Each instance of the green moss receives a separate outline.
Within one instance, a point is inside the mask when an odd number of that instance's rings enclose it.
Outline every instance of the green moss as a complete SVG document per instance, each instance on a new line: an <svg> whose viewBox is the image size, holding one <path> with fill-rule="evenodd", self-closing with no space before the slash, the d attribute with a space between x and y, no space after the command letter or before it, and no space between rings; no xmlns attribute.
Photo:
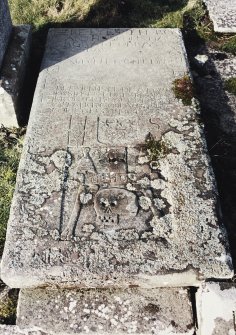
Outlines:
<svg viewBox="0 0 236 335"><path fill-rule="evenodd" d="M170 151L167 145L163 140L164 139L158 140L156 140L150 132L146 139L145 143L145 147L147 151L150 161L157 161L161 158L168 154Z"/></svg>
<svg viewBox="0 0 236 335"><path fill-rule="evenodd" d="M194 96L194 89L193 84L190 77L187 75L184 76L184 77L176 79L173 83L173 87L172 88L174 92L176 98L182 100L183 104L187 106L187 105L191 105L192 101L192 99Z"/></svg>
<svg viewBox="0 0 236 335"><path fill-rule="evenodd" d="M235 95L236 95L236 77L233 77L229 78L229 79L225 81L225 89L229 92Z"/></svg>
<svg viewBox="0 0 236 335"><path fill-rule="evenodd" d="M16 128L10 129L2 126L0 129L0 255L2 254L5 238L7 223L8 220L11 202L15 186L15 182L18 165L22 146L22 135L24 130Z"/></svg>

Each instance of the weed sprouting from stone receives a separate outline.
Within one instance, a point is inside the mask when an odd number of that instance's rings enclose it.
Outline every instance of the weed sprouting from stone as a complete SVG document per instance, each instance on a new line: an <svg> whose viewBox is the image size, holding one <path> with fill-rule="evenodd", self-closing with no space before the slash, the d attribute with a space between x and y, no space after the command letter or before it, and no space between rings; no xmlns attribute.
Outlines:
<svg viewBox="0 0 236 335"><path fill-rule="evenodd" d="M228 79L225 82L225 88L228 92L233 94L236 95L236 77L232 77Z"/></svg>
<svg viewBox="0 0 236 335"><path fill-rule="evenodd" d="M150 161L157 161L161 158L168 154L170 151L167 144L165 143L163 139L157 140L154 137L151 133L149 133L145 141L145 145Z"/></svg>
<svg viewBox="0 0 236 335"><path fill-rule="evenodd" d="M185 106L187 106L191 105L192 101L192 99L194 96L194 89L193 84L190 77L187 75L184 76L184 77L174 80L173 85L173 90L176 98L182 100L182 101Z"/></svg>

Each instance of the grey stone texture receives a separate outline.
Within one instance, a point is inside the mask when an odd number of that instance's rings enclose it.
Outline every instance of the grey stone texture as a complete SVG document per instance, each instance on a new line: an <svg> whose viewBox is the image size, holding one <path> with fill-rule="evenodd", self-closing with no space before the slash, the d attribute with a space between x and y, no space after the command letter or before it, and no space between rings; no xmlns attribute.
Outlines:
<svg viewBox="0 0 236 335"><path fill-rule="evenodd" d="M210 17L213 21L214 29L217 32L228 33L235 33L236 31L236 1L234 0L204 0L205 3L209 12Z"/></svg>
<svg viewBox="0 0 236 335"><path fill-rule="evenodd" d="M12 24L7 0L1 0L0 3L0 70L1 68L3 59L8 45L12 29Z"/></svg>
<svg viewBox="0 0 236 335"><path fill-rule="evenodd" d="M2 124L7 127L18 126L21 120L20 101L21 95L21 91L26 72L30 49L31 39L31 26L27 25L21 25L13 27L12 37L11 42L6 53L6 55L0 74L0 119Z"/></svg>
<svg viewBox="0 0 236 335"><path fill-rule="evenodd" d="M232 283L225 283L209 282L203 284L198 290L196 297L197 308L198 324L198 335L234 335L236 326L235 323L236 299L236 285Z"/></svg>
<svg viewBox="0 0 236 335"><path fill-rule="evenodd" d="M170 335L193 334L194 330L191 301L190 303L188 290L182 288L172 289L165 289L161 288L148 290L135 288L137 289L119 290L86 290L82 291L78 290L61 290L45 289L21 290L19 301L17 323L20 328L35 329L50 333L59 335L86 334L143 334Z"/></svg>
<svg viewBox="0 0 236 335"><path fill-rule="evenodd" d="M218 212L219 206L216 186L208 155L202 127L198 120L198 110L193 100L192 106L184 106L182 101L176 99L172 90L173 80L184 76L189 71L181 34L178 29L52 29L49 33L46 51L37 85L22 157L19 168L16 189L12 205L2 266L1 276L9 286L27 288L43 285L55 285L72 287L127 287L135 285L145 288L154 288L160 286L176 286L199 285L205 278L229 278L233 276L231 258L227 251L225 231L220 223Z"/></svg>
<svg viewBox="0 0 236 335"><path fill-rule="evenodd" d="M43 332L39 330L32 329L24 330L21 329L17 326L4 325L0 325L0 334L3 335L50 335L47 333ZM62 335L67 335L65 334L64 334Z"/></svg>

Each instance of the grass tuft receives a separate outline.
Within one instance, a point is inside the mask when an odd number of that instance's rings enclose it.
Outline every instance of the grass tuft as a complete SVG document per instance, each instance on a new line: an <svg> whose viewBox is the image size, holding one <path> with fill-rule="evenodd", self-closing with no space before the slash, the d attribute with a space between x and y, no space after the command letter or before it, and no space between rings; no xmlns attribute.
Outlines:
<svg viewBox="0 0 236 335"><path fill-rule="evenodd" d="M14 289L10 290L9 288L3 288L3 292L0 292L0 324L14 324L15 322L16 316L16 312L18 296L18 291Z"/></svg>
<svg viewBox="0 0 236 335"><path fill-rule="evenodd" d="M78 0L16 0L9 0L9 2L11 13L14 23L19 24L29 24L33 25L36 30L51 22L54 23L60 23L69 22L75 20L75 19L80 20L89 12L90 6L94 4L96 0L84 0L86 1Z"/></svg>
<svg viewBox="0 0 236 335"><path fill-rule="evenodd" d="M145 147L147 151L150 161L159 161L157 160L165 156L170 152L168 147L166 143L161 139L162 140L156 140L152 134L150 132L145 141Z"/></svg>
<svg viewBox="0 0 236 335"><path fill-rule="evenodd" d="M225 89L229 92L235 95L236 95L236 77L232 77L228 79L225 82Z"/></svg>
<svg viewBox="0 0 236 335"><path fill-rule="evenodd" d="M184 77L174 80L172 88L176 98L182 100L183 104L186 106L187 106L191 105L193 97L194 97L194 89L193 84L190 77L187 75L184 76Z"/></svg>
<svg viewBox="0 0 236 335"><path fill-rule="evenodd" d="M0 257L3 250L6 232L7 222L8 220L11 202L15 186L16 175L20 157L22 146L22 141L24 129L16 128L9 129L2 126L0 128Z"/></svg>
<svg viewBox="0 0 236 335"><path fill-rule="evenodd" d="M234 54L235 56L236 54L236 35L233 35L226 39L224 43L222 44L221 49L223 51Z"/></svg>

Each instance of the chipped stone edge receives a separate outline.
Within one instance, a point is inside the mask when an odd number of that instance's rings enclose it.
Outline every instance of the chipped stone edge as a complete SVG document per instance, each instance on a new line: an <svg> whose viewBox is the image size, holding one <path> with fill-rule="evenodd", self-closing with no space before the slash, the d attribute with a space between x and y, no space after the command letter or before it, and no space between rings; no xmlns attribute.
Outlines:
<svg viewBox="0 0 236 335"><path fill-rule="evenodd" d="M224 33L236 33L236 24L235 22L235 26L231 27L227 26L222 26L218 24L218 21L214 14L210 14L212 13L209 11L209 15L213 23L214 29L215 32Z"/></svg>
<svg viewBox="0 0 236 335"><path fill-rule="evenodd" d="M217 17L212 10L212 9L214 10L215 9L210 7L212 6L208 3L208 0L203 0L204 4L205 5L211 19L213 23L214 29L215 32L224 33L236 33L236 18L235 21L235 26L231 27L227 26L222 26L218 24L218 20Z"/></svg>
<svg viewBox="0 0 236 335"><path fill-rule="evenodd" d="M50 333L46 332L43 330L37 327L31 328L21 328L17 326L1 325L0 324L0 329L1 335L71 335L71 334L63 332L64 333L57 333L50 331ZM189 332L182 333L170 332L169 332L168 328L166 333L166 330L159 335L194 335L194 329L189 330ZM100 332L95 334L99 335L111 335L111 333L105 332ZM93 335L90 333L82 332L80 335ZM149 335L149 333L139 333L139 335ZM116 335L124 335L124 331L123 333L116 333Z"/></svg>
<svg viewBox="0 0 236 335"><path fill-rule="evenodd" d="M197 272L192 269L180 272L175 272L167 274L160 274L151 276L145 275L138 275L134 277L128 278L138 287L145 289L149 289L165 287L187 287L191 286L200 287L207 278L204 277L200 278ZM0 277L9 287L14 288L30 288L51 287L55 287L58 285L56 279L49 276L46 281L43 273L40 279L38 274L28 272L24 274L15 272L9 269L4 268L3 272L1 267ZM60 282L60 288L90 288L89 282L87 286L82 284L78 281L72 281L68 280L65 282ZM124 289L129 287L127 278L124 278L124 280L117 283L114 287L114 283L110 284L109 282L101 288L113 288L115 287ZM232 274L230 274L228 278L224 277L217 279L224 279L224 280L232 278Z"/></svg>

